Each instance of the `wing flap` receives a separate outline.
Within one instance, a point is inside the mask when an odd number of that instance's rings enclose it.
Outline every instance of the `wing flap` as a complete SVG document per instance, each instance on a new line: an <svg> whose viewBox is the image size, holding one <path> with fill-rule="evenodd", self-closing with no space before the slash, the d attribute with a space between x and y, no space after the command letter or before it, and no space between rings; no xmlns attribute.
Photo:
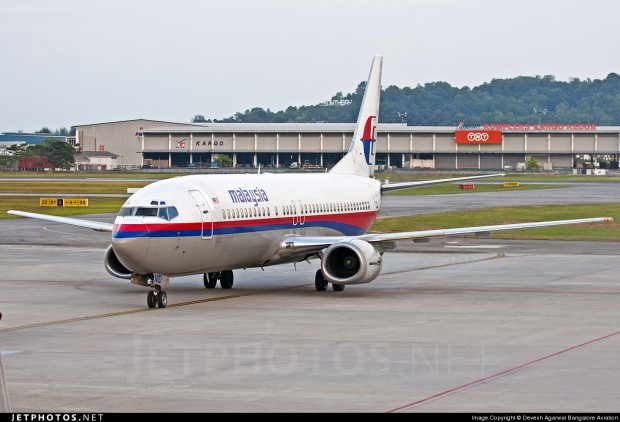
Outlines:
<svg viewBox="0 0 620 422"><path fill-rule="evenodd" d="M34 213L15 210L10 210L6 213L24 217L37 219L59 223L82 227L104 232L112 232L113 228L113 224L66 217L53 216L44 214Z"/></svg>

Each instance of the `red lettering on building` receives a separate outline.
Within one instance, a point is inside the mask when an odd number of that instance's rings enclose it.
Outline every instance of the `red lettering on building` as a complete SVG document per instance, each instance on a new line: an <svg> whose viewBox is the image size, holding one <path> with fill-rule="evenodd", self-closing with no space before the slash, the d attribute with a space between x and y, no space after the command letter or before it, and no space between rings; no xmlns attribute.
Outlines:
<svg viewBox="0 0 620 422"><path fill-rule="evenodd" d="M597 129L595 124L560 124L556 123L550 124L503 124L484 124L483 126L484 130L513 131L527 131L531 130L550 131L559 131L566 130L570 131L577 130L589 130L593 131Z"/></svg>

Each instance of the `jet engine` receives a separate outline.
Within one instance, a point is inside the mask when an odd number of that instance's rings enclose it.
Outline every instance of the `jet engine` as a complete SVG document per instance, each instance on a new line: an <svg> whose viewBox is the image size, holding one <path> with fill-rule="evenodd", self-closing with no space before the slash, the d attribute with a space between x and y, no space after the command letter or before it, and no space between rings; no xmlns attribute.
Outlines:
<svg viewBox="0 0 620 422"><path fill-rule="evenodd" d="M321 258L321 269L325 279L334 284L359 284L368 283L375 279L379 274L381 270L382 260L381 254L368 242L358 239L352 239L354 240L337 242L331 245L326 249Z"/></svg>
<svg viewBox="0 0 620 422"><path fill-rule="evenodd" d="M105 256L104 261L105 268L109 274L115 277L125 279L131 279L132 272L125 267L118 259L111 245L107 249Z"/></svg>

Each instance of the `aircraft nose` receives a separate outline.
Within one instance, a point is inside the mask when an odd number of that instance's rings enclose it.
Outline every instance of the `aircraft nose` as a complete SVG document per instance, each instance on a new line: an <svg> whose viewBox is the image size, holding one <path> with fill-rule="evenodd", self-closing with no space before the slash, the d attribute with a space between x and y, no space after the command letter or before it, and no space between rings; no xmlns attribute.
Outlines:
<svg viewBox="0 0 620 422"><path fill-rule="evenodd" d="M149 233L148 226L138 219L125 218L123 222L119 224L115 224L112 235L112 247L118 259L125 267L133 272L141 274L147 274L151 272L145 266L147 259L149 247Z"/></svg>

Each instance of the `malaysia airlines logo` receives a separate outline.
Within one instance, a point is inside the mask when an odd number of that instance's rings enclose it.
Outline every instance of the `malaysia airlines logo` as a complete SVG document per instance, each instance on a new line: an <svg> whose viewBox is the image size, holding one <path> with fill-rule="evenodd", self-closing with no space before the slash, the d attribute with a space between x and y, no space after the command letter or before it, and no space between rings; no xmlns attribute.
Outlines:
<svg viewBox="0 0 620 422"><path fill-rule="evenodd" d="M253 189L243 189L240 187L236 189L227 190L233 203L253 203L256 207L261 202L269 202L267 194L263 189L257 187Z"/></svg>
<svg viewBox="0 0 620 422"><path fill-rule="evenodd" d="M370 165L374 162L374 157L371 163L371 157L375 155L374 149L376 140L375 139L375 135L376 125L373 123L376 116L369 116L365 124L363 134L361 140L363 147L365 159L367 164Z"/></svg>

